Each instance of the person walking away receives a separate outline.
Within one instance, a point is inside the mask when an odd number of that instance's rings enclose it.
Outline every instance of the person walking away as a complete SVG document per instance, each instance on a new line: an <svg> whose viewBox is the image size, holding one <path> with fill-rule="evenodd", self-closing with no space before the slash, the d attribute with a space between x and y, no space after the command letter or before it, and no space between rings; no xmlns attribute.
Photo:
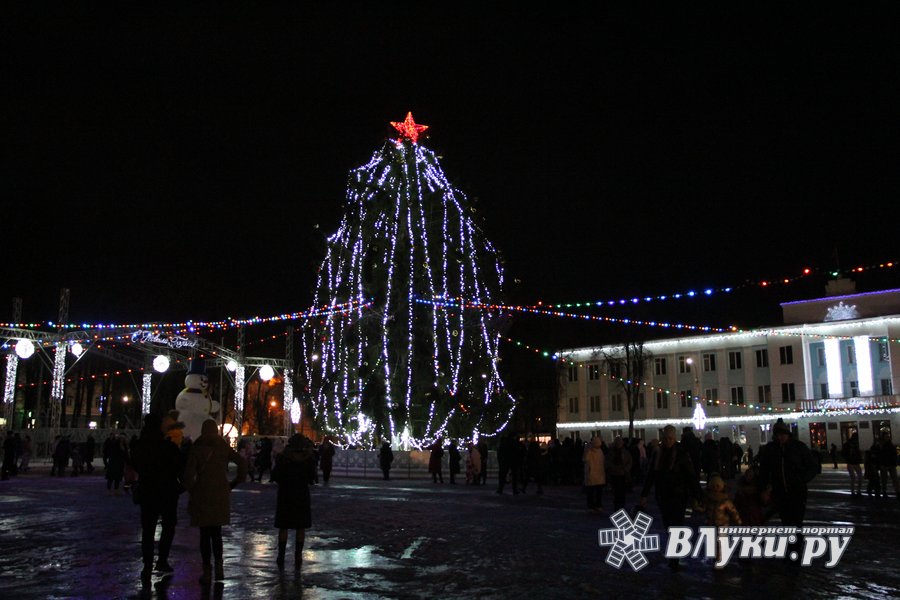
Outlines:
<svg viewBox="0 0 900 600"><path fill-rule="evenodd" d="M881 498L881 492L880 475L876 457L877 445L873 445L871 449L865 451L864 456L864 466L865 468L864 475L867 481L867 496L872 497L874 493L875 498Z"/></svg>
<svg viewBox="0 0 900 600"><path fill-rule="evenodd" d="M256 457L257 482L262 482L263 475L268 471L271 472L272 462L272 439L265 437L260 440L259 448Z"/></svg>
<svg viewBox="0 0 900 600"><path fill-rule="evenodd" d="M836 444L832 443L830 447L830 456L833 463L833 468L838 470L837 448Z"/></svg>
<svg viewBox="0 0 900 600"><path fill-rule="evenodd" d="M897 446L893 443L890 429L886 427L882 427L880 431L880 436L877 460L881 481L881 487L882 497L887 498L887 490L888 478L892 483L896 499L900 500L900 483L898 483L897 468Z"/></svg>
<svg viewBox="0 0 900 600"><path fill-rule="evenodd" d="M480 481L481 459L480 453L477 445L470 441L467 448L466 467L466 483L477 485Z"/></svg>
<svg viewBox="0 0 900 600"><path fill-rule="evenodd" d="M693 432L693 428L689 426L682 428L681 445L688 453L692 463L695 467L701 464L703 443L697 435ZM730 463L731 458L729 455L728 459Z"/></svg>
<svg viewBox="0 0 900 600"><path fill-rule="evenodd" d="M433 478L433 483L443 483L442 470L442 459L444 452L442 447L443 443L442 437L438 437L429 447L430 452L429 459L429 472Z"/></svg>
<svg viewBox="0 0 900 600"><path fill-rule="evenodd" d="M694 464L695 470L702 466L702 470L705 475L707 482L713 474L721 472L718 446L713 437L713 433L709 432L705 436L702 446L701 453L701 464Z"/></svg>
<svg viewBox="0 0 900 600"><path fill-rule="evenodd" d="M276 506L274 524L278 531L278 550L276 562L279 571L284 571L285 554L289 530L295 530L294 566L297 571L302 567L302 552L305 540L305 530L311 527L311 501L309 488L315 467L312 441L301 434L294 434L276 458L272 472L273 480L277 485Z"/></svg>
<svg viewBox="0 0 900 600"><path fill-rule="evenodd" d="M707 481L707 490L702 503L702 507L706 517L706 524L718 528L733 525L741 525L742 521L738 509L728 495L725 482L719 475L714 475ZM717 535L715 550L715 569L722 569L726 565L719 565L722 555L722 547L726 542L728 536Z"/></svg>
<svg viewBox="0 0 900 600"><path fill-rule="evenodd" d="M760 454L760 486L771 493L773 507L773 512L777 512L784 526L803 527L808 493L807 484L816 476L818 464L810 449L803 443L793 438L790 429L780 417L773 426L773 432L775 439L766 444ZM788 558L792 550L799 554L802 547L802 535L797 534L795 543L788 545Z"/></svg>
<svg viewBox="0 0 900 600"><path fill-rule="evenodd" d="M107 494L120 495L120 488L124 475L127 454L124 439L115 434L111 439L111 443L105 444L104 453L104 461L106 464L106 472Z"/></svg>
<svg viewBox="0 0 900 600"><path fill-rule="evenodd" d="M141 573L141 583L148 587L153 569L156 524L161 520L161 530L158 546L158 559L155 566L157 572L170 574L174 570L168 561L177 523L177 509L179 496L183 489L181 480L183 474L182 455L177 445L164 435L161 418L156 413L150 413L145 416L141 432L132 452L132 462L138 478L141 531L141 550L143 566Z"/></svg>
<svg viewBox="0 0 900 600"><path fill-rule="evenodd" d="M319 462L322 473L323 484L328 485L333 468L333 461L335 453L335 447L330 436L326 436L322 442L319 451Z"/></svg>
<svg viewBox="0 0 900 600"><path fill-rule="evenodd" d="M656 499L662 518L664 529L674 526L683 526L686 508L689 500L701 500L702 494L698 476L687 452L677 444L675 426L667 425L663 430L663 437L658 449L653 452L651 465L641 492L639 504L642 508L646 506L647 497L651 489L655 488ZM669 559L669 568L676 572L680 567L678 559Z"/></svg>
<svg viewBox="0 0 900 600"><path fill-rule="evenodd" d="M89 434L86 439L83 446L83 459L85 463L85 468L87 473L92 473L94 470L93 462L96 450L95 447L95 440L91 434Z"/></svg>
<svg viewBox="0 0 900 600"><path fill-rule="evenodd" d="M200 551L203 571L199 580L202 585L208 585L212 578L212 560L215 560L215 579L219 581L224 579L222 527L229 524L231 516L230 501L231 490L246 480L247 466L245 459L219 434L215 419L206 419L201 426L201 435L192 443L186 463L184 485L189 493L188 512L191 518L191 525L200 528ZM237 467L236 477L229 482L228 475L228 463L235 463Z"/></svg>
<svg viewBox="0 0 900 600"><path fill-rule="evenodd" d="M601 438L593 437L590 443L586 444L582 459L584 466L583 484L587 495L587 507L590 512L604 513L602 506L602 488L606 484L605 457L602 448Z"/></svg>
<svg viewBox="0 0 900 600"><path fill-rule="evenodd" d="M625 448L624 441L621 436L616 436L613 443L613 447L606 458L606 473L613 490L613 512L625 507L627 493L631 486L632 463L633 458L629 450Z"/></svg>
<svg viewBox="0 0 900 600"><path fill-rule="evenodd" d="M71 441L69 435L63 435L56 447L54 455L54 463L56 466L56 476L63 477L68 466L71 450Z"/></svg>
<svg viewBox="0 0 900 600"><path fill-rule="evenodd" d="M861 469L862 455L859 443L858 431L854 431L850 437L843 445L842 450L842 454L847 464L847 468L850 479L850 486L851 496L862 496L862 473Z"/></svg>
<svg viewBox="0 0 900 600"><path fill-rule="evenodd" d="M462 457L455 440L451 439L449 442L448 455L449 453L449 462L450 484L456 484L456 475L461 472L461 465Z"/></svg>
<svg viewBox="0 0 900 600"><path fill-rule="evenodd" d="M379 462L383 475L384 480L390 480L390 471L394 457L391 447L390 441L384 440L379 451Z"/></svg>

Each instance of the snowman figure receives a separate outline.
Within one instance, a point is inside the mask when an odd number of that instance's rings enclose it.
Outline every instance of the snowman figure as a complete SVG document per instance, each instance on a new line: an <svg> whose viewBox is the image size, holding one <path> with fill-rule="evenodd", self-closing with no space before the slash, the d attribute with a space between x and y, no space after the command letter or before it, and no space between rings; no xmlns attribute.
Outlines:
<svg viewBox="0 0 900 600"><path fill-rule="evenodd" d="M219 410L219 403L211 398L209 391L209 381L206 373L205 362L202 358L196 358L191 361L189 370L185 378L186 388L180 392L176 398L175 406L179 413L179 420L184 423L183 436L193 441L197 440L201 433L202 422L210 418L215 418Z"/></svg>

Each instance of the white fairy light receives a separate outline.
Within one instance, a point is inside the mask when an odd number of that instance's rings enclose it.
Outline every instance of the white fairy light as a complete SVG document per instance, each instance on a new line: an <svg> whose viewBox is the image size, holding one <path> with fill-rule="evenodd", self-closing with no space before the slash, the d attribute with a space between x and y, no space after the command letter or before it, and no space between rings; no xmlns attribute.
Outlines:
<svg viewBox="0 0 900 600"><path fill-rule="evenodd" d="M141 410L142 414L149 414L152 396L151 391L152 374L148 373L145 373L142 378Z"/></svg>

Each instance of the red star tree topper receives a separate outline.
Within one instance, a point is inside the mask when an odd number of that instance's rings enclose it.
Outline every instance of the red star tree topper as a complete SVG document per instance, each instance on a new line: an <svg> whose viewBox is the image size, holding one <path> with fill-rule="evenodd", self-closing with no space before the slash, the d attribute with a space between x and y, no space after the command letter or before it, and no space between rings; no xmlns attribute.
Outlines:
<svg viewBox="0 0 900 600"><path fill-rule="evenodd" d="M410 111L403 122L391 122L391 125L400 132L403 138L406 138L416 144L420 132L427 130L429 126L416 124Z"/></svg>

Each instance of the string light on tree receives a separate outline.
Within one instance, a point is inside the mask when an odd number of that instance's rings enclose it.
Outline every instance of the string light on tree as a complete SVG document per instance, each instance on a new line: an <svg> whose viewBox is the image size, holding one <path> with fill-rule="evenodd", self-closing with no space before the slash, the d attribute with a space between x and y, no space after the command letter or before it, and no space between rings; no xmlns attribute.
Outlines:
<svg viewBox="0 0 900 600"><path fill-rule="evenodd" d="M313 358L306 365L313 412L319 426L346 444L372 446L379 438L419 448L446 434L468 440L477 435L494 436L507 425L516 401L506 391L496 367L499 342L497 327L502 311L494 307L477 311L451 310L416 300L465 298L482 305L493 305L503 285L503 271L497 252L471 218L472 211L464 194L448 183L435 154L417 142L428 126L416 124L410 112L404 121L391 123L402 137L387 141L366 164L350 172L345 213L338 229L328 240L327 256L319 269L314 302L318 304L357 303L351 311L308 318L304 323L304 356Z"/></svg>

